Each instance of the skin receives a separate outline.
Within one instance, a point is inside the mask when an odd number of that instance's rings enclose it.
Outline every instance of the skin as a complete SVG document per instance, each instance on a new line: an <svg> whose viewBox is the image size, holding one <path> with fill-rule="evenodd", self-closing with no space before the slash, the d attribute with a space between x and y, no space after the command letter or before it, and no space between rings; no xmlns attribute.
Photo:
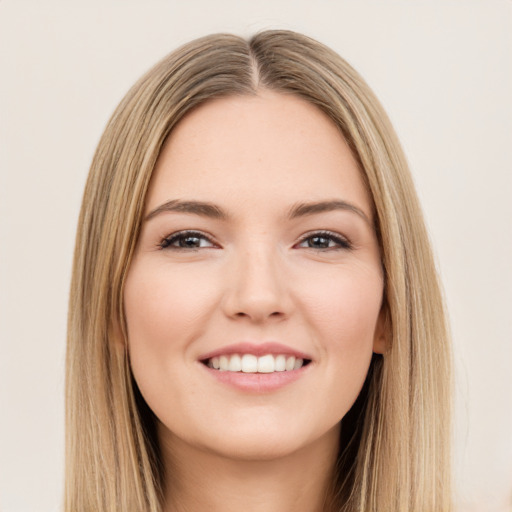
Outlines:
<svg viewBox="0 0 512 512"><path fill-rule="evenodd" d="M134 260L128 274L124 298L128 332L128 345L133 374L145 400L158 418L158 433L166 469L165 510L324 511L324 500L339 447L339 423L359 394L369 368L372 352L384 351L382 304L383 280L379 250L373 227L372 205L353 156L336 126L317 108L297 97L261 90L256 96L230 97L211 101L189 114L177 125L160 154L147 197L146 214ZM240 341L284 343L310 355L312 360L299 379L273 392L246 392L218 381L199 360L201 355ZM227 218L214 218L200 213L157 209L172 200L211 202L225 212ZM355 208L340 208L289 218L289 210L299 203L344 201ZM181 247L176 239L164 249L161 242L184 229L201 233L185 241L200 247ZM335 234L334 238L317 232L326 230Z"/></svg>

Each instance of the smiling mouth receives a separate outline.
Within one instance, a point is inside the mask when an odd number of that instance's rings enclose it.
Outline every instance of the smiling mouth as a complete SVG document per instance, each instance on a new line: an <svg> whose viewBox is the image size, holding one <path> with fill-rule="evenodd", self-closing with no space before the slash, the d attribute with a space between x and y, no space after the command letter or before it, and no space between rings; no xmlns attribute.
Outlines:
<svg viewBox="0 0 512 512"><path fill-rule="evenodd" d="M278 372L288 372L297 370L311 363L311 360L282 354L277 355L267 354L259 357L252 354L233 354L229 355L223 355L210 358L200 361L211 369L221 371L260 374L266 374Z"/></svg>

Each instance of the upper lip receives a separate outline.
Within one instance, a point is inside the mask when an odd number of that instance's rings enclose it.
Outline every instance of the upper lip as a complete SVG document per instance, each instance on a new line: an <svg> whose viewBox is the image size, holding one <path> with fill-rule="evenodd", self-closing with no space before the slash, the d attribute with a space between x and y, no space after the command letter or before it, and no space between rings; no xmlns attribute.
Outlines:
<svg viewBox="0 0 512 512"><path fill-rule="evenodd" d="M198 358L202 361L206 360L224 355L241 354L251 354L257 356L261 356L270 354L275 355L281 355L294 356L297 358L312 360L311 356L305 353L283 344L275 342L254 343L250 342L242 342L238 343L227 345L204 354Z"/></svg>

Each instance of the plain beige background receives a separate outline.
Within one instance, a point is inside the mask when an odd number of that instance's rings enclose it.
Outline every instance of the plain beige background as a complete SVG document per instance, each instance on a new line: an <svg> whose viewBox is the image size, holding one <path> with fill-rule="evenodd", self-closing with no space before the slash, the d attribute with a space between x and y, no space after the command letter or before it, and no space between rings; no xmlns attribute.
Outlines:
<svg viewBox="0 0 512 512"><path fill-rule="evenodd" d="M225 31L248 35L265 28L287 28L301 31L330 45L357 68L380 97L400 135L420 193L445 286L455 344L457 407L454 451L459 510L486 512L512 510L512 227L512 1L504 0L371 1L367 0L270 1L248 2L231 0L147 1L56 1L0 0L0 503L1 512L58 511L62 491L64 430L63 413L65 334L68 289L75 228L84 183L93 151L106 122L119 100L139 75L180 43L211 32Z"/></svg>

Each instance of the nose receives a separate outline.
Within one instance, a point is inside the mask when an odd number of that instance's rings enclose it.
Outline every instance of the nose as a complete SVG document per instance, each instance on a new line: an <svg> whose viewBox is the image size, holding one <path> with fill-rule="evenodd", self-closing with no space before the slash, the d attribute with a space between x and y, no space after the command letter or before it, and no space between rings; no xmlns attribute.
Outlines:
<svg viewBox="0 0 512 512"><path fill-rule="evenodd" d="M235 319L245 319L254 323L263 323L269 321L280 321L290 316L292 309L292 301L286 277L286 270L283 266L282 258L275 252L261 250L257 251L248 251L238 256L235 263L232 267L231 275L228 280L223 302L225 314L229 317Z"/></svg>

